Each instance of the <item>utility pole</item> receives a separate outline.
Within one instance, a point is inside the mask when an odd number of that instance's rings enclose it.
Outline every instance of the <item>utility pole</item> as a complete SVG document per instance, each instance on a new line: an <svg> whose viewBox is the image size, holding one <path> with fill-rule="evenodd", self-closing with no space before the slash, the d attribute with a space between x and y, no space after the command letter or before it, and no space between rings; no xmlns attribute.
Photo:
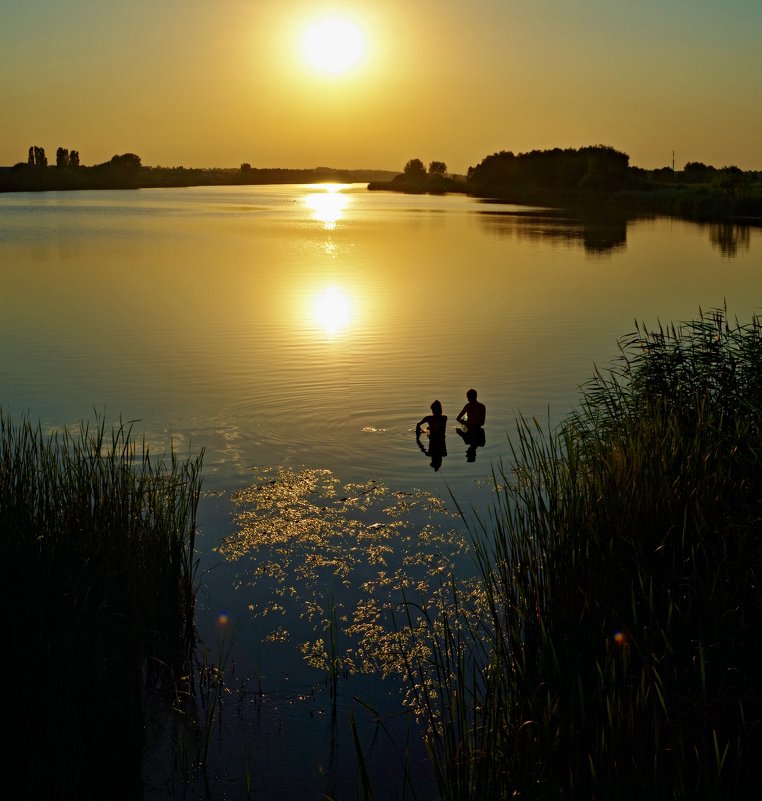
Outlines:
<svg viewBox="0 0 762 801"><path fill-rule="evenodd" d="M672 170L674 173L675 167L675 152L673 148L672 155Z"/></svg>

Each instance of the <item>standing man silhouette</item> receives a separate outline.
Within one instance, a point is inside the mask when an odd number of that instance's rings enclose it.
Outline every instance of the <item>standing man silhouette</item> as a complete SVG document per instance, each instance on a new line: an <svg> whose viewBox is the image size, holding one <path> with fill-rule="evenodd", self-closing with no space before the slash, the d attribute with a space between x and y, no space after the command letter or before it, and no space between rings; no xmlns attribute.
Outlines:
<svg viewBox="0 0 762 801"><path fill-rule="evenodd" d="M486 416L486 406L477 400L477 391L472 388L467 391L466 395L468 401L456 418L463 428L456 428L456 432L468 446L466 456L468 462L475 462L477 448L485 445L485 436L483 428Z"/></svg>
<svg viewBox="0 0 762 801"><path fill-rule="evenodd" d="M468 401L456 418L457 422L466 426L469 431L476 433L476 430L484 426L486 415L486 406L477 400L477 391L472 388L467 391L466 396Z"/></svg>

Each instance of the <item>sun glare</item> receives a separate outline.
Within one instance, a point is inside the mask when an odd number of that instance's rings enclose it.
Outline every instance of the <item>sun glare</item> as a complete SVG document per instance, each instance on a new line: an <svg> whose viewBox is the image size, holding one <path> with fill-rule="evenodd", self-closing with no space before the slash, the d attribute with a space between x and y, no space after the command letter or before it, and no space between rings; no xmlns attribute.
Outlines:
<svg viewBox="0 0 762 801"><path fill-rule="evenodd" d="M349 19L341 17L327 17L314 22L308 26L302 37L301 44L303 58L311 68L327 75L339 75L347 72L360 65L364 58L366 50L366 43L360 27Z"/></svg>

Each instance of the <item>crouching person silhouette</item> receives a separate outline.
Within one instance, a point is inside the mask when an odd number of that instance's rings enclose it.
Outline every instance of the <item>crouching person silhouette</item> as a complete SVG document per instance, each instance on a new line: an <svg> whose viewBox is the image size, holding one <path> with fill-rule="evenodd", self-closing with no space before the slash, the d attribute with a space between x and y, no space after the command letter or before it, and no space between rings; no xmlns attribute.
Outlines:
<svg viewBox="0 0 762 801"><path fill-rule="evenodd" d="M430 465L437 472L441 466L443 458L447 455L446 446L446 432L447 416L443 414L441 402L436 399L430 406L432 414L424 417L416 424L416 440L420 448L431 460ZM428 427L428 448L425 447L421 440L424 423Z"/></svg>

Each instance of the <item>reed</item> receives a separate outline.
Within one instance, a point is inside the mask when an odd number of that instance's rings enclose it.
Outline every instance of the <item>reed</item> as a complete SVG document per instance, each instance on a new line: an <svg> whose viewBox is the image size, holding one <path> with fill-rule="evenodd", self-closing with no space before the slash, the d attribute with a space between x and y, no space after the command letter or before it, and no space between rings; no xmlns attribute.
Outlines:
<svg viewBox="0 0 762 801"><path fill-rule="evenodd" d="M12 744L6 756L25 785L19 797L42 798L140 797L142 787L143 688L165 683L170 686L187 671L194 644L194 538L202 456L182 462L173 451L168 460L153 458L145 442L135 443L130 426L121 424L108 432L103 422L47 435L25 418L16 425L0 411L0 600L3 628L10 641L5 662L7 686L15 688L5 710Z"/></svg>
<svg viewBox="0 0 762 801"><path fill-rule="evenodd" d="M731 324L722 308L689 323L649 332L641 328L621 342L621 358L608 373L596 372L576 413L554 431L523 419L511 448L511 468L502 468L495 477L500 489L492 518L470 531L481 582L481 605L476 622L453 602L425 627L432 659L408 664L443 799L574 798L753 798L762 782L762 676L760 672L762 611L762 323Z"/></svg>
<svg viewBox="0 0 762 801"><path fill-rule="evenodd" d="M326 602L327 606L324 627L326 631L328 652L327 659L326 683L329 688L334 708L337 702L338 680L342 669L341 658L339 654L339 624L336 599L333 588L327 592Z"/></svg>
<svg viewBox="0 0 762 801"><path fill-rule="evenodd" d="M212 660L208 649L203 643L199 643L198 688L196 699L199 705L199 713L191 717L195 736L199 736L200 744L193 761L193 769L201 769L207 782L209 778L206 772L215 724L220 732L223 727L223 712L225 695L230 691L226 683L226 675L234 664L233 654L237 638L237 628L230 629L226 614L218 625L217 652L217 661ZM188 686L192 695L196 688L191 681Z"/></svg>

